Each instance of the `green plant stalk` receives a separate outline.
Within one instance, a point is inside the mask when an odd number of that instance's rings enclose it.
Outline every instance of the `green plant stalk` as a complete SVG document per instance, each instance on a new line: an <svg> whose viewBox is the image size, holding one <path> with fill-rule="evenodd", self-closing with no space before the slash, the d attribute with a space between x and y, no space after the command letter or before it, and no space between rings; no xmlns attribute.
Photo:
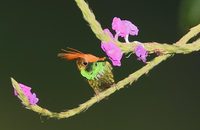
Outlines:
<svg viewBox="0 0 200 130"><path fill-rule="evenodd" d="M164 54L166 55L162 55L155 58L146 65L140 69L135 72L131 74L126 78L120 81L116 84L114 85L110 88L102 92L97 96L92 97L92 98L84 103L79 105L80 106L66 111L60 112L53 112L45 108L41 107L37 105L30 105L27 98L26 97L23 93L18 83L12 77L11 80L12 84L14 88L19 94L20 99L22 102L26 107L26 108L31 110L44 116L49 116L47 117L55 118L59 119L66 118L73 116L80 113L81 112L86 110L94 104L100 101L106 97L110 96L112 94L117 90L124 88L125 86L130 84L130 85L134 82L138 80L141 76L146 74L157 65L168 58L169 57L173 55L171 54ZM198 46L200 42L200 40L194 41L191 45L193 44ZM195 49L192 51L196 51Z"/></svg>
<svg viewBox="0 0 200 130"><path fill-rule="evenodd" d="M190 31L178 41L176 45L172 44L163 44L155 42L143 43L145 44L143 44L146 50L151 53L154 53L155 50L161 50L162 54L175 53L181 54L179 53L187 54L193 51L194 50L199 50L200 48L199 42L197 45L191 45L179 46L184 44L188 41L193 37L197 35L200 31L200 24L190 29ZM100 41L112 41L115 39L111 39L104 33L102 28L98 21L96 20L95 16L91 10L89 8L88 4L83 0L75 0L78 6L82 12L84 18L89 24L92 30L96 36ZM114 41L122 50L125 53L133 52L133 51L137 44L136 42L126 43L122 43L118 41Z"/></svg>
<svg viewBox="0 0 200 130"><path fill-rule="evenodd" d="M148 50L149 54L154 53L155 53L156 50L158 50L163 54L187 54L195 51L199 51L200 49L200 39L196 40L195 42L187 44L171 44L161 43L163 44L155 42L143 43L143 46L144 44L146 50ZM130 52L134 53L134 51L133 51L138 44L137 42L133 42L131 43L125 43L120 46L124 53L128 53Z"/></svg>
<svg viewBox="0 0 200 130"><path fill-rule="evenodd" d="M200 49L200 39L197 40L189 44L186 44L190 39L197 35L200 31L200 24L190 29L190 31L177 42L174 44L168 45L170 44L162 44L155 42L144 43L145 48L149 51L149 52L154 53L154 51L158 49L162 52L162 55L155 57L152 61L148 62L145 66L133 73L108 89L102 92L97 96L92 97L92 98L84 103L79 105L78 107L61 112L53 112L46 109L37 105L31 105L26 97L23 93L19 86L18 82L11 78L12 85L14 88L19 94L18 96L27 109L29 109L44 116L48 116L48 117L60 119L65 118L67 118L75 115L86 110L94 104L109 96L118 90L123 88L127 85L131 84L139 79L141 76L146 74L152 69L163 61L177 53L183 54L187 54L195 51L199 51ZM102 41L107 41L111 40L103 31L100 24L96 20L94 15L87 4L86 4L84 0L75 0L77 4L81 10L85 19L89 24L92 30L96 36L98 38ZM132 52L134 48L137 44L137 42L128 43L122 44L118 41L115 41L118 46L126 53Z"/></svg>
<svg viewBox="0 0 200 130"><path fill-rule="evenodd" d="M23 104L26 106L26 108L38 113L44 116L48 116L48 117L60 119L63 118L67 118L75 115L80 113L81 112L86 110L94 104L100 101L106 97L110 96L112 94L117 90L124 88L126 85L131 84L143 75L148 73L148 72L162 61L171 55L164 55L162 56L157 57L142 68L139 70L130 75L126 78L120 81L119 82L108 89L102 92L97 96L92 97L92 98L84 103L79 105L79 107L75 108L62 112L53 112L45 108L43 108L37 105L31 105L27 102ZM17 92L21 91L20 86L19 86L18 82L11 78L11 81L14 88ZM20 98L23 102L28 100L27 99L26 96L21 92L19 94Z"/></svg>
<svg viewBox="0 0 200 130"><path fill-rule="evenodd" d="M186 44L189 40L197 35L200 31L200 24L190 29L190 31L177 42L177 45Z"/></svg>
<svg viewBox="0 0 200 130"><path fill-rule="evenodd" d="M102 41L109 41L110 39L111 38L104 33L102 28L98 21L96 20L95 16L89 8L88 4L83 0L75 0L78 6L82 12L84 18L89 24L92 30L96 36L96 37Z"/></svg>

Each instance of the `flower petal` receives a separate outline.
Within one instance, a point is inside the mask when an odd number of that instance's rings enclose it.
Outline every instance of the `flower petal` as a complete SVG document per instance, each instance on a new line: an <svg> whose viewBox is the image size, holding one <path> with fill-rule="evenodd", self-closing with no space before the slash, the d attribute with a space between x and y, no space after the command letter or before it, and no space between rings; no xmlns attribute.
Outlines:
<svg viewBox="0 0 200 130"><path fill-rule="evenodd" d="M102 42L101 45L102 50L104 51L112 62L113 65L116 66L121 66L121 59L123 54L121 50L118 46L111 42L105 43L106 42Z"/></svg>
<svg viewBox="0 0 200 130"><path fill-rule="evenodd" d="M109 29L107 29L107 28L103 30L104 32L105 33L111 37L113 40L113 36Z"/></svg>
<svg viewBox="0 0 200 130"><path fill-rule="evenodd" d="M24 95L26 96L29 101L29 102L31 105L35 105L39 100L36 96L36 95L34 92L32 95L31 90L31 88L23 84L19 83L19 87L20 85L22 92L23 90ZM19 95L15 89L14 91L14 95L17 96Z"/></svg>
<svg viewBox="0 0 200 130"><path fill-rule="evenodd" d="M138 35L139 30L138 29L133 23L127 20L121 20L120 18L114 17L112 23L112 29L116 31L116 34L120 36L125 38L127 35L131 35L135 36L133 35Z"/></svg>
<svg viewBox="0 0 200 130"><path fill-rule="evenodd" d="M140 44L136 46L135 50L134 50L136 55L138 58L138 60L142 60L145 64L146 60L147 55L148 57L148 52L147 51L142 44Z"/></svg>

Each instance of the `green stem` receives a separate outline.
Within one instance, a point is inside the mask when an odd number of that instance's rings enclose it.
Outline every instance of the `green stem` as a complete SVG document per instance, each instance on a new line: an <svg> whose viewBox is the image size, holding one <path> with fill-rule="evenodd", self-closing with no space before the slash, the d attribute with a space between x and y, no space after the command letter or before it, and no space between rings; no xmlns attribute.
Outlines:
<svg viewBox="0 0 200 130"><path fill-rule="evenodd" d="M95 16L89 8L88 4L83 0L75 0L75 1L82 12L84 18L89 24L92 30L98 39L102 41L108 41L110 40L109 36L108 36L104 33L102 28L100 24L96 19Z"/></svg>
<svg viewBox="0 0 200 130"><path fill-rule="evenodd" d="M44 116L48 116L48 117L61 119L62 118L67 118L75 115L80 113L81 112L86 110L94 104L109 96L115 92L115 91L123 88L127 85L131 84L140 78L141 76L146 74L152 69L163 61L173 55L171 54L180 53L185 54L200 50L200 39L197 40L190 44L186 44L191 38L197 35L200 31L200 25L196 25L198 26L192 28L189 33L184 36L176 43L171 45L167 44L162 44L154 42L150 43L144 43L145 48L152 53L157 49L163 52L163 55L159 56L158 56L151 61L149 62L143 67L135 72L131 74L126 78L120 81L119 82L108 89L102 92L97 96L92 97L91 99L82 104L81 103L78 107L62 112L53 112L41 107L37 105L31 105L26 97L23 93L18 83L12 77L11 80L12 84L15 90L19 93L19 97L22 102L26 107L27 108ZM77 4L81 10L85 19L89 24L96 37L102 41L107 41L111 40L103 31L100 24L99 24L95 18L94 14L93 14L84 0L75 0ZM117 41L116 42L118 46L126 53L133 51L134 47L138 44L136 42L123 44Z"/></svg>
<svg viewBox="0 0 200 130"><path fill-rule="evenodd" d="M190 29L190 31L177 42L177 45L185 44L192 38L197 35L200 31L200 24Z"/></svg>
<svg viewBox="0 0 200 130"><path fill-rule="evenodd" d="M160 50L163 54L180 53L186 54L191 52L195 49L199 50L200 49L200 45L194 45L198 48L195 48L192 46L191 45L181 46L180 45L186 44L191 38L197 35L200 31L200 24L190 29L190 31L178 41L176 45L164 44L154 42L150 43L144 43L145 50L146 48L150 53L154 53L155 50ZM89 24L92 30L98 39L102 41L107 41L112 40L113 42L113 39L111 39L104 33L102 28L100 24L95 18L95 16L89 8L88 4L83 0L75 0L82 13L84 18ZM115 41L115 42L122 50L125 53L133 52L134 49L137 44L136 42L128 43L122 43L118 41ZM198 44L200 44L199 42Z"/></svg>
<svg viewBox="0 0 200 130"><path fill-rule="evenodd" d="M146 51L147 49L149 53L155 53L155 50L159 50L163 54L186 54L196 51L200 50L200 39L196 40L195 42L187 44L170 44L153 42L147 43L143 43L143 46L144 44ZM122 44L120 47L123 51L125 53L133 52L134 48L138 45L138 43L133 42L131 43Z"/></svg>
<svg viewBox="0 0 200 130"><path fill-rule="evenodd" d="M79 105L79 107L75 108L62 112L52 112L45 108L43 108L37 105L30 105L29 103L25 103L26 108L38 113L44 116L48 116L48 117L61 119L62 118L67 118L75 115L78 114L83 111L86 110L94 104L100 101L106 97L110 96L112 94L117 90L124 88L126 85L131 84L143 75L146 74L157 65L164 60L170 56L171 55L165 55L157 57L155 59L150 62L145 66L137 71L130 75L126 78L120 81L119 82L108 89L102 92L97 96L92 97L92 98L84 103ZM19 94L20 98L23 102L27 100L26 96L22 93L19 85L12 77L11 80L11 81L15 90L20 93Z"/></svg>

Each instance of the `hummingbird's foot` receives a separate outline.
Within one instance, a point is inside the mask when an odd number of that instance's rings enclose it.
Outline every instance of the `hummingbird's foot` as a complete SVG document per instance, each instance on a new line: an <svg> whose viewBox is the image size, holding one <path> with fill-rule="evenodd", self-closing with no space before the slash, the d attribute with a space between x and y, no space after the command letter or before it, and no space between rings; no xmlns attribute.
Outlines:
<svg viewBox="0 0 200 130"><path fill-rule="evenodd" d="M99 93L100 93L97 89L93 90L95 91L95 95L93 95L97 98L97 102L100 102Z"/></svg>
<svg viewBox="0 0 200 130"><path fill-rule="evenodd" d="M118 88L116 84L114 84L111 86L115 87L116 90L119 90L121 88Z"/></svg>
<svg viewBox="0 0 200 130"><path fill-rule="evenodd" d="M95 96L97 100L97 102L100 102L99 93L97 94L96 92Z"/></svg>

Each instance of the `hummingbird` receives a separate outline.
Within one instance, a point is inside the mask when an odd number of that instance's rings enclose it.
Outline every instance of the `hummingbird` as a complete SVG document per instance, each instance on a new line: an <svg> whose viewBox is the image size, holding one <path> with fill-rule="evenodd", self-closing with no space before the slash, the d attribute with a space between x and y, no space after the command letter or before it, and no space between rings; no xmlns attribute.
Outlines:
<svg viewBox="0 0 200 130"><path fill-rule="evenodd" d="M59 53L58 56L59 57L69 60L76 60L76 64L78 69L79 70L81 75L87 80L89 84L97 95L101 92L105 90L113 85L115 81L114 82L114 77L112 72L112 68L111 64L107 61L104 60L107 58L103 57L98 57L91 54L86 54L82 52L72 48L68 48L68 50L60 49L64 52Z"/></svg>

